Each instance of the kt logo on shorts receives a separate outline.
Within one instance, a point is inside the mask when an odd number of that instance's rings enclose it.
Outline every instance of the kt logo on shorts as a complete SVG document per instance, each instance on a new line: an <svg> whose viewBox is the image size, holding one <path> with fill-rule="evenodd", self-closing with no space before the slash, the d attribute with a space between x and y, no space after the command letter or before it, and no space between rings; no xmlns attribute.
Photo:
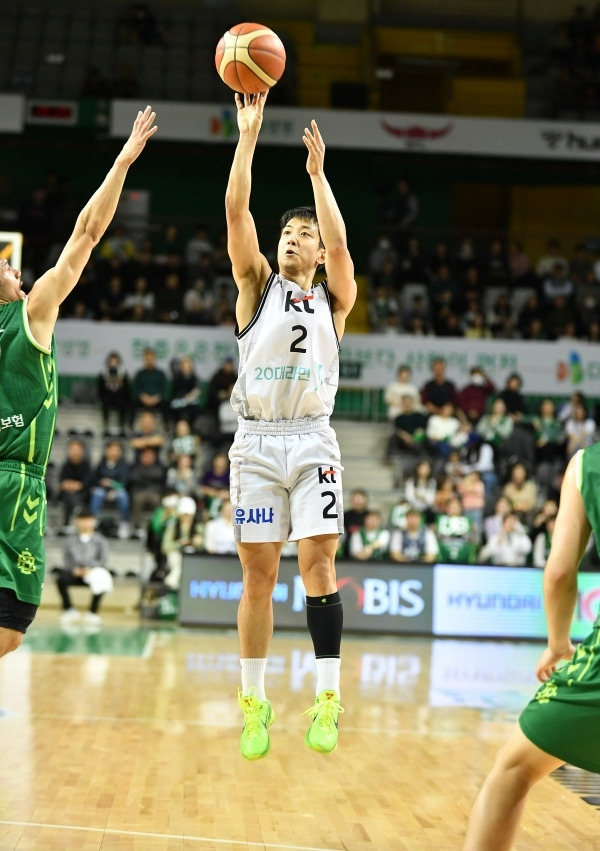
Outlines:
<svg viewBox="0 0 600 851"><path fill-rule="evenodd" d="M334 519L338 518L337 507L337 495L335 491L331 490L325 490L320 492L322 498L326 499L327 503L323 509L322 515L324 519ZM331 467L326 468L318 466L318 484L336 484L336 479L337 471Z"/></svg>

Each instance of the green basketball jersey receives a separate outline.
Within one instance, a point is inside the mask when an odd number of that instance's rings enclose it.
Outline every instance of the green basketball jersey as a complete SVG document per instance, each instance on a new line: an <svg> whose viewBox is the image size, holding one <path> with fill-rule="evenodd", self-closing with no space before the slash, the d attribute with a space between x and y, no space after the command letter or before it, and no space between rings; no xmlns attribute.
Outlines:
<svg viewBox="0 0 600 851"><path fill-rule="evenodd" d="M600 700L600 617L597 617L592 630L585 640L579 644L572 659L553 672L551 676L538 690L519 718L521 728L526 737L540 749L566 762L591 772L600 773L600 738L597 734ZM582 496L585 510L597 544L600 540L600 442L579 451L575 457L577 486Z"/></svg>
<svg viewBox="0 0 600 851"><path fill-rule="evenodd" d="M576 473L576 480L577 486L581 493L586 513L593 532L595 541L600 554L600 443L596 443L591 446L578 452L575 460L577 464Z"/></svg>
<svg viewBox="0 0 600 851"><path fill-rule="evenodd" d="M53 347L49 351L37 343L30 332L27 314L27 303L24 299L0 306L0 460L9 460L39 465L45 470L49 457L54 433L57 408L57 380Z"/></svg>

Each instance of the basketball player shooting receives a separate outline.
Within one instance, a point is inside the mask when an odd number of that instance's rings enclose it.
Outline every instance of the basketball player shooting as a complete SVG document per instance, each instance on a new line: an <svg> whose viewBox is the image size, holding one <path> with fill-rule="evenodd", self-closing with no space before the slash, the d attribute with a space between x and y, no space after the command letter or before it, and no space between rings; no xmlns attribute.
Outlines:
<svg viewBox="0 0 600 851"><path fill-rule="evenodd" d="M73 232L54 266L37 280L28 297L22 290L21 273L0 258L0 470L2 509L0 513L0 656L17 649L39 606L45 570L44 536L46 495L44 477L54 434L57 408L57 381L53 335L59 307L77 283L93 249L104 233L113 218L129 167L139 156L149 138L156 132L155 113L148 107L137 115L130 135L103 182L79 215Z"/></svg>
<svg viewBox="0 0 600 851"><path fill-rule="evenodd" d="M302 138L308 152L307 167L314 195L314 207L298 207L283 213L277 255L279 270L275 273L260 250L254 221L249 209L252 161L263 117L266 94L236 96L239 136L226 193L228 249L238 290L236 310L240 373L231 398L240 423L231 450L231 492L236 540L243 573L243 591L238 614L242 684L238 699L245 718L240 745L242 756L250 760L264 758L270 749L269 727L275 716L264 689L268 647L273 630L272 596L278 573L282 541L297 541L299 569L306 593L307 622L316 655L317 687L305 743L316 752L329 753L337 747L340 706L340 648L343 622L342 603L337 590L334 559L343 523L341 461L335 433L329 424L338 382L338 350L347 317L356 299L356 285L343 219L324 171L325 144L314 120ZM315 272L324 263L328 280L314 285Z"/></svg>

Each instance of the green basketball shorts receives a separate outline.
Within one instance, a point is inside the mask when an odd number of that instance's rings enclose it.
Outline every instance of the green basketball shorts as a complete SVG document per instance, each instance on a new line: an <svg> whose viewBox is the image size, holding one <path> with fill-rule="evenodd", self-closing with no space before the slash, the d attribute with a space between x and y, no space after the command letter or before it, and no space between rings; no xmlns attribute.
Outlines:
<svg viewBox="0 0 600 851"><path fill-rule="evenodd" d="M591 634L580 644L571 660L567 662L542 685L521 715L519 721L522 731L531 742L544 751L574 766L593 772L600 773L600 738L597 733L600 722L600 628L598 619L595 623Z"/></svg>
<svg viewBox="0 0 600 851"><path fill-rule="evenodd" d="M0 587L13 590L19 600L36 605L40 604L45 569L44 534L46 518L46 491L42 466L12 461L0 461L0 492L2 496L0 507Z"/></svg>

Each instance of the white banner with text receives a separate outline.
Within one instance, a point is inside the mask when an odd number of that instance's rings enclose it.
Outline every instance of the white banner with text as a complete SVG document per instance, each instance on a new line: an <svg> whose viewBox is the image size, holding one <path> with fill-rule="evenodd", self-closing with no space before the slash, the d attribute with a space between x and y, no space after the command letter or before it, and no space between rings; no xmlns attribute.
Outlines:
<svg viewBox="0 0 600 851"><path fill-rule="evenodd" d="M524 379L523 393L531 395L569 396L575 389L600 398L600 352L597 345L576 341L538 342L486 340L482 341L448 338L349 334L343 337L340 354L340 387L381 389L394 380L398 365L405 363L412 367L413 380L419 387L430 378L430 362L436 357L446 358L448 376L459 388L468 383L470 366L480 365L499 389L503 386L508 375L516 370ZM100 371L109 352L117 350L131 375L140 368L144 347L155 348L159 365L168 371L172 361L186 353L193 358L199 376L205 381L215 372L224 358L230 356L237 359L237 344L233 329L155 324L103 323L81 320L58 320L56 328L59 374L66 376L95 376Z"/></svg>
<svg viewBox="0 0 600 851"><path fill-rule="evenodd" d="M560 159L596 160L600 149L600 124L593 123L518 119L465 117L449 115L426 115L407 113L391 113L267 106L261 130L261 145L301 146L304 129L315 118L328 147L364 150L413 151L421 153ZM236 142L238 137L236 111L232 96L231 105L195 104L164 102L153 103L161 130L156 140L215 143ZM128 136L138 108L144 109L146 104L132 100L114 100L112 104L109 133L114 137L123 138Z"/></svg>

